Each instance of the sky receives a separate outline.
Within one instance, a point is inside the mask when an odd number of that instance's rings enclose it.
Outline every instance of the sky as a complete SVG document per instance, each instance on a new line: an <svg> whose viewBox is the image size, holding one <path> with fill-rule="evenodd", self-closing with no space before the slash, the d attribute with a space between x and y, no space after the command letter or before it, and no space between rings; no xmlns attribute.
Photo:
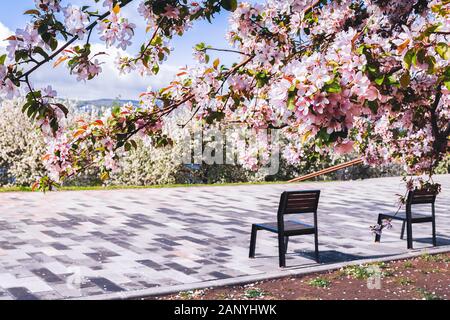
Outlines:
<svg viewBox="0 0 450 320"><path fill-rule="evenodd" d="M54 69L51 62L41 68L30 77L35 87L39 88L51 85L58 93L59 97L84 100L101 99L105 98L116 99L135 100L147 87L160 88L166 86L181 67L195 64L192 55L192 47L199 42L203 42L218 48L230 48L224 36L227 30L228 12L222 12L211 25L206 21L196 22L193 27L182 37L173 38L172 44L174 50L168 60L164 62L158 75L142 77L137 72L121 76L113 63L118 54L118 49L105 47L95 35L93 39L93 51L106 51L108 56L101 56L101 60L105 62L102 66L103 72L96 78L87 82L78 82L75 76L71 76L67 68L61 65ZM34 7L34 0L22 0L18 1L0 0L1 4L0 17L0 52L4 51L7 43L4 39L14 33L17 28L23 28L27 22L27 16L22 13ZM136 9L141 0L136 0L122 10L122 14L138 26L132 47L127 48L127 54L134 55L139 49L140 45L149 36L145 34L145 22L139 15ZM230 64L237 58L235 54L229 53L212 54L213 58L219 57L223 63ZM63 4L84 5L94 5L94 0L63 0Z"/></svg>

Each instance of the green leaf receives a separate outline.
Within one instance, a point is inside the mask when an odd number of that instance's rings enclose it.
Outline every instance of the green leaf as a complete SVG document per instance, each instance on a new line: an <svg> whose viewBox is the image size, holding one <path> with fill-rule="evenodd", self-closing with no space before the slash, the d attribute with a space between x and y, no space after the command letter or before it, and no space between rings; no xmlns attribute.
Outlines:
<svg viewBox="0 0 450 320"><path fill-rule="evenodd" d="M49 35L48 34L47 32L48 30L48 25L45 23L43 23L39 25L38 29L38 33L43 36L45 34ZM42 40L46 41L45 39Z"/></svg>
<svg viewBox="0 0 450 320"><path fill-rule="evenodd" d="M428 71L427 69L428 74L434 74L435 72L435 70L436 60L434 56L427 56L426 58L426 62L428 65Z"/></svg>
<svg viewBox="0 0 450 320"><path fill-rule="evenodd" d="M112 114L116 116L120 113L120 106L116 105L117 106L114 106L112 110Z"/></svg>
<svg viewBox="0 0 450 320"><path fill-rule="evenodd" d="M26 113L25 112L30 106L30 102L29 101L25 103L22 108L22 113Z"/></svg>
<svg viewBox="0 0 450 320"><path fill-rule="evenodd" d="M329 93L340 93L342 89L340 85L339 80L336 78L330 82L325 84L323 87L324 90Z"/></svg>
<svg viewBox="0 0 450 320"><path fill-rule="evenodd" d="M138 146L135 140L130 140L129 142L134 149L137 149Z"/></svg>
<svg viewBox="0 0 450 320"><path fill-rule="evenodd" d="M100 177L101 180L103 181L109 179L109 172L106 171L102 173Z"/></svg>
<svg viewBox="0 0 450 320"><path fill-rule="evenodd" d="M415 50L413 49L409 49L411 50L408 50L404 57L404 61L406 65L407 69L409 69L412 63L413 59L413 58L415 55Z"/></svg>
<svg viewBox="0 0 450 320"><path fill-rule="evenodd" d="M406 71L400 78L400 85L404 88L408 87L410 83L410 75L408 71Z"/></svg>
<svg viewBox="0 0 450 320"><path fill-rule="evenodd" d="M444 84L449 91L450 89L450 80L448 81L444 81Z"/></svg>
<svg viewBox="0 0 450 320"><path fill-rule="evenodd" d="M159 74L158 73L160 69L159 65L155 63L152 68L152 72L155 74Z"/></svg>
<svg viewBox="0 0 450 320"><path fill-rule="evenodd" d="M375 78L375 83L379 85L382 85L385 79L385 75L382 75L382 76Z"/></svg>
<svg viewBox="0 0 450 320"><path fill-rule="evenodd" d="M153 2L152 6L152 10L154 14L159 15L160 15L166 12L165 8L167 3L165 2L167 1L151 1Z"/></svg>
<svg viewBox="0 0 450 320"><path fill-rule="evenodd" d="M27 116L31 118L33 114L37 111L38 107L39 106L35 103L33 104L28 108L27 112Z"/></svg>
<svg viewBox="0 0 450 320"><path fill-rule="evenodd" d="M35 9L30 9L32 10L28 10L23 13L26 15L39 15L40 13L39 11Z"/></svg>
<svg viewBox="0 0 450 320"><path fill-rule="evenodd" d="M321 141L322 142L326 143L328 142L330 138L330 134L328 133L326 128L322 128L317 134L317 139Z"/></svg>
<svg viewBox="0 0 450 320"><path fill-rule="evenodd" d="M446 79L444 80L450 80L450 66L447 66L445 70L443 71L443 75Z"/></svg>
<svg viewBox="0 0 450 320"><path fill-rule="evenodd" d="M5 54L3 55L1 55L0 58L0 64L3 65L5 63L7 55Z"/></svg>
<svg viewBox="0 0 450 320"><path fill-rule="evenodd" d="M58 45L58 42L56 38L52 37L50 37L48 44L53 51L57 49Z"/></svg>
<svg viewBox="0 0 450 320"><path fill-rule="evenodd" d="M439 54L441 58L446 60L450 60L450 49L449 45L443 42L441 42L437 44L435 49L438 54Z"/></svg>
<svg viewBox="0 0 450 320"><path fill-rule="evenodd" d="M368 72L373 75L377 75L378 71L377 67L372 65L369 65L368 63L367 68Z"/></svg>
<svg viewBox="0 0 450 320"><path fill-rule="evenodd" d="M421 64L423 64L425 62L426 54L426 50L422 48L418 50L416 56L415 56L416 58L413 57L413 61L414 65L417 65L417 62Z"/></svg>
<svg viewBox="0 0 450 320"><path fill-rule="evenodd" d="M46 59L49 57L47 53L45 52L43 48L39 47L35 47L33 51L34 53L38 53L39 54Z"/></svg>
<svg viewBox="0 0 450 320"><path fill-rule="evenodd" d="M237 8L237 0L222 0L221 3L221 5L225 10L230 11L235 11Z"/></svg>
<svg viewBox="0 0 450 320"><path fill-rule="evenodd" d="M357 49L357 53L360 55L362 55L365 49L365 45L363 44L364 45L360 45Z"/></svg>
<svg viewBox="0 0 450 320"><path fill-rule="evenodd" d="M15 61L18 62L21 60L26 60L28 57L28 51L23 49L21 50L19 50L15 52Z"/></svg>
<svg viewBox="0 0 450 320"><path fill-rule="evenodd" d="M67 107L60 103L56 103L55 106L56 106L63 112L66 117L67 117L67 116L69 112L69 109L68 111Z"/></svg>
<svg viewBox="0 0 450 320"><path fill-rule="evenodd" d="M50 124L50 126L54 132L57 132L59 128L58 122L56 118L52 118L54 119L51 119Z"/></svg>
<svg viewBox="0 0 450 320"><path fill-rule="evenodd" d="M196 44L194 48L198 51L204 50L206 48L206 44L203 42Z"/></svg>
<svg viewBox="0 0 450 320"><path fill-rule="evenodd" d="M372 101L368 101L367 99L367 103L369 107L369 108L372 112L373 114L377 114L378 110L378 102L376 100Z"/></svg>
<svg viewBox="0 0 450 320"><path fill-rule="evenodd" d="M292 111L295 109L295 94L289 94L287 101L287 108Z"/></svg>
<svg viewBox="0 0 450 320"><path fill-rule="evenodd" d="M397 86L399 85L399 83L396 78L392 75L391 75L387 77L389 78L388 79L387 83L388 85Z"/></svg>
<svg viewBox="0 0 450 320"><path fill-rule="evenodd" d="M432 33L436 32L437 29L441 27L441 25L439 22L438 24L430 26L431 27L426 28L424 32L423 31L423 36L426 37L430 36ZM423 40L423 37L419 37L422 38Z"/></svg>

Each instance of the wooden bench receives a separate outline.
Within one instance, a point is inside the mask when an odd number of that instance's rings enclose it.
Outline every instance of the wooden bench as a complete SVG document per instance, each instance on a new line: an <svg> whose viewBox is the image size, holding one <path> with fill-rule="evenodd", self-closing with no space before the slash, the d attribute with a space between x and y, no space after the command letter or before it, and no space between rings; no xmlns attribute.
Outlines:
<svg viewBox="0 0 450 320"><path fill-rule="evenodd" d="M279 262L280 267L286 267L285 256L287 249L289 237L293 236L311 234L315 234L315 260L319 262L318 238L317 217L317 210L320 194L320 190L310 190L306 191L286 191L282 193L278 209L277 222L273 222L257 224L252 224L249 257L254 259L257 234L257 230L264 230L278 234ZM285 221L283 216L291 214L301 214L304 213L313 213L314 217L314 226L291 220Z"/></svg>
<svg viewBox="0 0 450 320"><path fill-rule="evenodd" d="M425 190L413 190L408 192L406 203L406 208L405 213L380 213L378 217L378 225L381 225L383 220L389 219L390 220L398 220L403 221L400 238L403 239L406 224L407 238L407 248L412 250L413 246L412 229L412 224L417 223L432 223L432 230L433 246L436 246L435 210L435 205L436 193ZM427 214L412 212L412 206L416 204L431 204L431 215ZM381 232L375 235L375 241L378 242L381 240Z"/></svg>

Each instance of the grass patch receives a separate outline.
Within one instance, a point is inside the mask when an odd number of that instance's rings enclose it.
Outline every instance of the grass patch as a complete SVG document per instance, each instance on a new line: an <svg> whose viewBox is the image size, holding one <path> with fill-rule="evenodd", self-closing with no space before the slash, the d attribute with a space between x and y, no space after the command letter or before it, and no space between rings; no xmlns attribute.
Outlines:
<svg viewBox="0 0 450 320"><path fill-rule="evenodd" d="M97 190L110 190L133 189L154 189L169 188L192 187L202 187L209 186L207 187L226 186L256 185L284 184L288 181L264 181L262 182L249 182L227 183L196 184L172 184L158 185L136 186L119 185L115 186L64 186L57 189L56 191L74 191ZM19 187L0 187L0 192L32 192L31 187L21 186Z"/></svg>
<svg viewBox="0 0 450 320"><path fill-rule="evenodd" d="M441 270L439 268L427 267L428 268L424 268L420 270L421 273L426 274L439 273Z"/></svg>
<svg viewBox="0 0 450 320"><path fill-rule="evenodd" d="M390 268L388 264L385 262L378 262L370 265L372 266L379 267L381 270L381 275L384 277L390 277L394 276L395 272L392 268Z"/></svg>
<svg viewBox="0 0 450 320"><path fill-rule="evenodd" d="M0 191L1 193L8 192L32 192L31 187L20 186L18 187L0 187Z"/></svg>
<svg viewBox="0 0 450 320"><path fill-rule="evenodd" d="M193 296L193 291L182 291L178 293L179 298L182 299L186 299L184 300L191 299Z"/></svg>
<svg viewBox="0 0 450 320"><path fill-rule="evenodd" d="M397 281L400 285L405 286L410 285L414 283L414 281L407 277L401 277L397 279Z"/></svg>
<svg viewBox="0 0 450 320"><path fill-rule="evenodd" d="M427 262L444 262L447 258L443 256L445 255L439 254L433 254L433 255L426 253L425 253L421 255L421 259Z"/></svg>
<svg viewBox="0 0 450 320"><path fill-rule="evenodd" d="M250 298L260 298L266 296L266 293L262 290L258 288L253 288L245 290L244 295L245 297Z"/></svg>
<svg viewBox="0 0 450 320"><path fill-rule="evenodd" d="M230 296L228 294L224 293L219 293L217 296L218 299L221 300L226 300L230 298Z"/></svg>
<svg viewBox="0 0 450 320"><path fill-rule="evenodd" d="M428 291L422 288L417 289L424 300L442 300L442 298L434 293Z"/></svg>
<svg viewBox="0 0 450 320"><path fill-rule="evenodd" d="M385 277L393 277L395 275L395 271L391 269L388 268L382 271L382 276Z"/></svg>
<svg viewBox="0 0 450 320"><path fill-rule="evenodd" d="M106 190L139 189L154 189L169 188L192 187L210 187L233 186L258 185L264 185L285 184L289 181L261 181L259 182L245 182L223 183L215 183L193 184L171 184L157 185L135 186L125 185L103 186L64 186L57 189L56 191L75 191L98 190ZM32 192L31 187L23 186L15 186L13 187L0 187L0 193L7 192ZM329 180L311 181L302 181L293 183L293 184L310 183L333 182L340 182L340 180Z"/></svg>
<svg viewBox="0 0 450 320"><path fill-rule="evenodd" d="M320 277L316 277L318 278L313 279L307 283L310 284L308 285L315 287L325 288L330 286L331 282L330 280Z"/></svg>
<svg viewBox="0 0 450 320"><path fill-rule="evenodd" d="M403 267L406 269L413 268L414 266L412 262L410 261L406 261L405 263L404 261Z"/></svg>
<svg viewBox="0 0 450 320"><path fill-rule="evenodd" d="M182 291L178 293L178 295L179 299L186 300L194 299L204 295L205 294L204 290L191 290L187 291Z"/></svg>
<svg viewBox="0 0 450 320"><path fill-rule="evenodd" d="M355 265L351 266L347 266L340 271L345 275L355 279L362 280L366 279L373 275L375 272L373 266L367 265Z"/></svg>

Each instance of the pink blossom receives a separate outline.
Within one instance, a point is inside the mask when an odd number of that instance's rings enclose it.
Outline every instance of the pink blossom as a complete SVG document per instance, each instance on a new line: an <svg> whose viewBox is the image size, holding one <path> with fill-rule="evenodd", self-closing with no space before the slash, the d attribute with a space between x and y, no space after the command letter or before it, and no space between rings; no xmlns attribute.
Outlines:
<svg viewBox="0 0 450 320"><path fill-rule="evenodd" d="M321 89L324 85L327 82L331 80L331 78L329 74L327 69L323 68L318 68L309 76L308 80L312 83L319 89Z"/></svg>
<svg viewBox="0 0 450 320"><path fill-rule="evenodd" d="M180 12L178 8L170 5L171 4L167 4L165 7L165 12L161 15L163 16L174 19L177 19L180 14Z"/></svg>
<svg viewBox="0 0 450 320"><path fill-rule="evenodd" d="M336 144L334 147L334 152L339 155L341 155L349 153L353 151L354 149L354 142L347 139L341 142Z"/></svg>
<svg viewBox="0 0 450 320"><path fill-rule="evenodd" d="M0 82L0 94L2 94L4 95L6 99L12 99L20 95L19 88L8 78Z"/></svg>
<svg viewBox="0 0 450 320"><path fill-rule="evenodd" d="M78 6L73 6L69 5L63 10L65 19L65 24L67 28L68 32L77 35L79 39L83 39L83 37L86 32L86 28L89 22L89 15L81 10Z"/></svg>
<svg viewBox="0 0 450 320"><path fill-rule="evenodd" d="M136 25L128 22L128 19L123 18L119 17L116 13L112 12L108 18L100 22L98 26L99 32L101 35L100 39L105 42L107 46L111 46L117 42L117 47L125 50L131 44L131 40L134 34L134 30L136 27Z"/></svg>
<svg viewBox="0 0 450 320"><path fill-rule="evenodd" d="M57 96L57 92L54 90L53 89L49 84L44 90L43 88L43 95L48 97L53 98Z"/></svg>

